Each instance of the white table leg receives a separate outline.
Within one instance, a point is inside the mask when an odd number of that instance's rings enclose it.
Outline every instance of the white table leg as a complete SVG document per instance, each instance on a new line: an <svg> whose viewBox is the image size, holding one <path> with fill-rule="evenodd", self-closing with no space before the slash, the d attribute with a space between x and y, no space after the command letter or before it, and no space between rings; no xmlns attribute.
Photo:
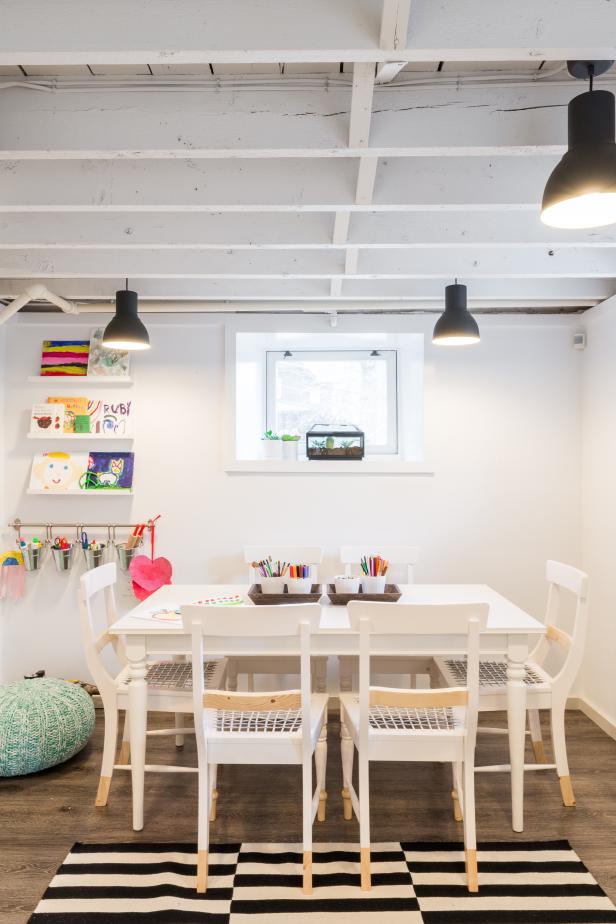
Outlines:
<svg viewBox="0 0 616 924"><path fill-rule="evenodd" d="M133 817L133 829L138 832L144 828L144 790L147 714L147 685L145 678L147 672L145 639L129 638L127 646L127 656L130 672L128 691L130 731L130 741Z"/></svg>
<svg viewBox="0 0 616 924"><path fill-rule="evenodd" d="M508 648L507 690L508 727L511 771L512 827L515 832L522 832L524 827L523 807L524 791L524 768L526 709L526 691L524 682L525 672L525 663L528 653L527 642L515 639L510 640Z"/></svg>

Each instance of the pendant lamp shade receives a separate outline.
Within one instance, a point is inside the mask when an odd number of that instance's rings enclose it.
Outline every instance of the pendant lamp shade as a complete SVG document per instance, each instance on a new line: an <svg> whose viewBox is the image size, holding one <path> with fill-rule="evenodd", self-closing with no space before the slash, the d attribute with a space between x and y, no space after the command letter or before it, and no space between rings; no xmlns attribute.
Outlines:
<svg viewBox="0 0 616 924"><path fill-rule="evenodd" d="M572 99L568 108L568 150L552 173L546 185L542 203L541 220L547 225L560 228L590 228L603 226L616 222L616 154L615 131L615 97L610 91L599 90L586 92Z"/></svg>
<svg viewBox="0 0 616 924"><path fill-rule="evenodd" d="M105 329L102 342L103 347L127 351L145 350L150 348L149 336L146 328L138 316L138 296L136 292L127 289L116 291L116 308L115 315Z"/></svg>
<svg viewBox="0 0 616 924"><path fill-rule="evenodd" d="M458 283L445 287L445 310L438 320L434 328L432 343L437 345L450 346L463 346L480 342L480 335L477 323L467 308L467 287Z"/></svg>

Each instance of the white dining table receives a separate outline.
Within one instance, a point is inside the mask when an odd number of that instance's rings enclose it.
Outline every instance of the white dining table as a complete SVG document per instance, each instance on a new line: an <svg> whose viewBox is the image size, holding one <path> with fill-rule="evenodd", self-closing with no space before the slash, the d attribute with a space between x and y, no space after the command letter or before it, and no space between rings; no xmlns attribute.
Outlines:
<svg viewBox="0 0 616 924"><path fill-rule="evenodd" d="M122 637L129 668L128 698L134 830L142 830L147 716L147 663L155 656L189 653L191 643L190 636L185 633L181 620L166 622L155 618L155 612L226 595L241 595L248 606L254 605L247 595L248 585L201 584L197 585L169 585L159 589L108 628L109 635ZM485 651L506 653L508 732L511 772L512 827L515 832L523 832L523 800L526 711L525 666L530 647L546 631L543 624L487 585L477 584L399 584L402 594L398 603L438 604L461 603L489 603L489 614L486 629L481 638L481 648ZM359 634L351 630L347 608L331 604L327 595L320 599L321 615L319 630L312 638L313 656L358 655ZM376 654L402 656L449 655L465 651L466 636L406 636L375 638L372 650ZM230 637L217 640L217 649L209 648L208 656L276 656L291 652L296 642L288 638L239 639Z"/></svg>

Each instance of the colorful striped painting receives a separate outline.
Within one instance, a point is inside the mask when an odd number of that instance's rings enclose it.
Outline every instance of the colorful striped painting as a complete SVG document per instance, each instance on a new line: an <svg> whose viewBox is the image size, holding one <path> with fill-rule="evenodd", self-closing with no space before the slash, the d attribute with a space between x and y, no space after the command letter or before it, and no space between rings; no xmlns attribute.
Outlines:
<svg viewBox="0 0 616 924"><path fill-rule="evenodd" d="M90 340L47 340L43 342L41 369L41 376L78 376L87 374Z"/></svg>

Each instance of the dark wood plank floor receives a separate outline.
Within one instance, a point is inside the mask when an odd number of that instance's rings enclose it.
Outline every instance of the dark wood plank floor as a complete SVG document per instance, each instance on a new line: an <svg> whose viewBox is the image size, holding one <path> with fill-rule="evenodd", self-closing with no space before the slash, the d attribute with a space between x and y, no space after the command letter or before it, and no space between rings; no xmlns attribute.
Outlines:
<svg viewBox="0 0 616 924"><path fill-rule="evenodd" d="M97 731L86 750L65 765L33 776L0 781L0 920L5 924L23 924L74 841L194 841L196 837L196 780L190 775L148 775L146 782L146 823L143 832L132 832L129 777L126 772L115 772L108 808L94 809L102 739L102 714L97 713ZM526 774L525 833L516 836L511 830L508 777L502 774L480 774L477 781L478 837L484 840L510 840L567 838L612 899L616 901L616 744L580 713L570 712L567 717L569 752L577 806L567 810L561 804L557 779L552 772ZM297 841L301 838L300 769L268 767L223 767L220 775L219 817L212 830L213 842L250 840L263 841ZM372 840L459 839L462 831L450 815L450 767L439 765L376 764L371 771ZM337 716L331 716L329 731L328 790L328 821L315 825L315 841L357 841L358 825L342 820L340 769ZM148 761L195 763L194 740L188 737L185 749L176 752L172 739L149 739ZM482 737L479 744L478 762L505 762L506 738ZM501 716L488 716L491 725Z"/></svg>

